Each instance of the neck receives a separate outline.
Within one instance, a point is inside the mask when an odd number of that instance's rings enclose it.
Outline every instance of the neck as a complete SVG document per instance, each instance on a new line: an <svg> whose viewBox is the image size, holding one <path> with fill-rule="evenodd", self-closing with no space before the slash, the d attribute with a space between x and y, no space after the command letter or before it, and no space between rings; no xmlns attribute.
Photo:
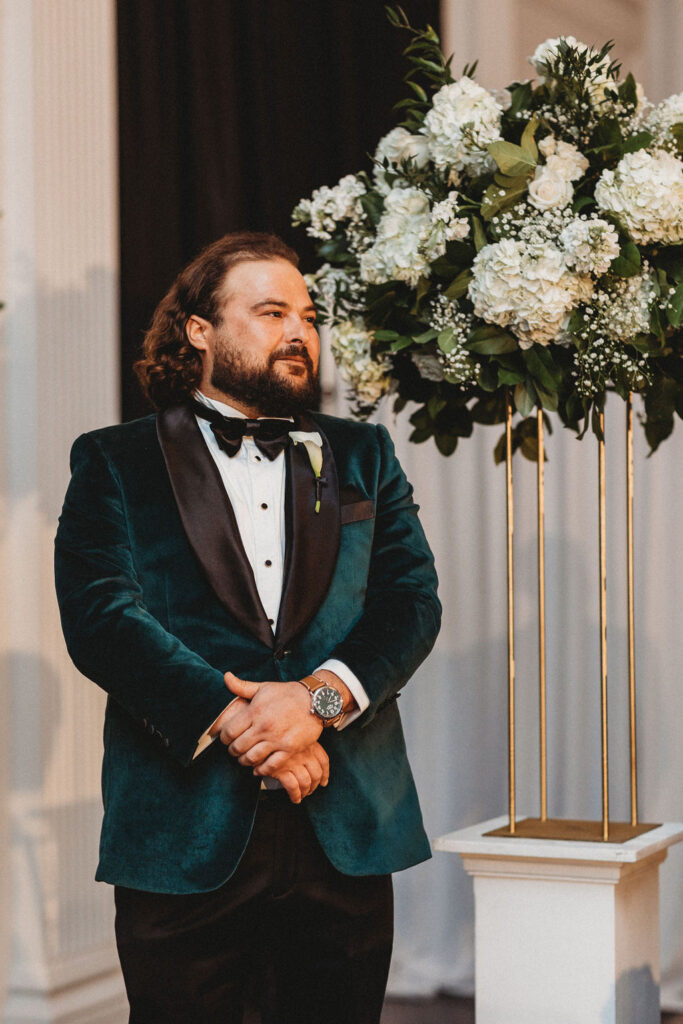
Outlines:
<svg viewBox="0 0 683 1024"><path fill-rule="evenodd" d="M215 388L210 384L200 386L200 391L207 397L219 402L227 404L250 419L255 419L263 415L260 409L254 406L243 402L238 398L232 395L227 394Z"/></svg>

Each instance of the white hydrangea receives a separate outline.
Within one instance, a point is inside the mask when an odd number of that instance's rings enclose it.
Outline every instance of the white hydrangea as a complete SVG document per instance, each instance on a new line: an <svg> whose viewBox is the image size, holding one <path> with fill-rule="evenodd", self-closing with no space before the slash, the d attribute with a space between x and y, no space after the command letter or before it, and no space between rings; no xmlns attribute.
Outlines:
<svg viewBox="0 0 683 1024"><path fill-rule="evenodd" d="M683 163L671 153L661 150L650 153L644 149L625 155L614 170L604 170L595 187L595 199L599 208L614 215L636 243L654 243L675 244L683 241Z"/></svg>
<svg viewBox="0 0 683 1024"><path fill-rule="evenodd" d="M429 160L429 147L427 139L422 135L413 135L403 127L399 127L393 129L380 140L374 155L374 170L373 175L376 187L379 192L386 195L392 187L386 180L386 172L383 162L386 158L392 166L392 170L398 170L399 165L411 159L416 168L424 167ZM403 183L404 179L400 178L393 182L393 188Z"/></svg>
<svg viewBox="0 0 683 1024"><path fill-rule="evenodd" d="M527 59L538 74L540 82L546 82L546 63L550 61L554 62L559 54L559 44L562 38L570 46L581 53L596 53L592 48L579 41L573 35L562 37L550 38L538 45L533 55ZM605 101L605 87L616 88L615 82L608 74L610 62L607 56L593 67L588 90L591 101L595 106Z"/></svg>
<svg viewBox="0 0 683 1024"><path fill-rule="evenodd" d="M434 95L432 107L426 115L422 131L428 139L430 155L439 170L451 169L457 175L464 171L474 175L493 169L494 165L487 153L487 145L501 138L500 123L503 108L493 95L466 75L459 80L444 86Z"/></svg>
<svg viewBox="0 0 683 1024"><path fill-rule="evenodd" d="M358 225L364 218L364 213L360 199L366 192L365 184L356 176L351 174L345 176L333 187L323 186L313 192L311 198L302 200L295 209L293 215L294 223L308 223L307 233L312 237L324 240L330 239L338 224L343 221Z"/></svg>
<svg viewBox="0 0 683 1024"><path fill-rule="evenodd" d="M459 195L457 191L450 191L447 198L433 205L431 213L431 220L429 226L425 229L421 243L421 252L428 261L432 262L445 253L447 242L464 240L470 232L470 223L466 217L459 216Z"/></svg>
<svg viewBox="0 0 683 1024"><path fill-rule="evenodd" d="M325 262L316 273L303 275L306 285L318 308L327 320L342 319L361 312L364 306L364 287L357 274Z"/></svg>
<svg viewBox="0 0 683 1024"><path fill-rule="evenodd" d="M568 313L581 301L587 301L594 288L589 277L572 273L568 270L563 253L551 244L530 245L510 238L483 247L473 262L473 278L469 286L469 295L476 315L491 323L506 327L518 338L521 348L527 348L536 343L545 345L556 339L561 332Z"/></svg>
<svg viewBox="0 0 683 1024"><path fill-rule="evenodd" d="M650 110L643 122L643 127L653 133L656 143L664 143L668 140L672 140L671 129L675 124L683 123L683 93L678 93L669 97Z"/></svg>
<svg viewBox="0 0 683 1024"><path fill-rule="evenodd" d="M331 349L342 379L347 383L362 406L374 406L391 387L391 362L388 358L377 359L372 356L371 348L372 334L366 330L362 318L339 322L330 327Z"/></svg>
<svg viewBox="0 0 683 1024"><path fill-rule="evenodd" d="M361 279L370 283L380 283L392 280L402 280L414 287L421 276L429 276L429 262L419 250L422 239L431 226L431 217L428 197L417 188L394 188L386 196L383 213L378 225L374 244L360 256Z"/></svg>
<svg viewBox="0 0 683 1024"><path fill-rule="evenodd" d="M598 277L605 273L614 259L619 255L620 247L617 233L609 222L599 218L577 218L564 227L560 235L560 242L564 249L568 266L583 274L591 274Z"/></svg>

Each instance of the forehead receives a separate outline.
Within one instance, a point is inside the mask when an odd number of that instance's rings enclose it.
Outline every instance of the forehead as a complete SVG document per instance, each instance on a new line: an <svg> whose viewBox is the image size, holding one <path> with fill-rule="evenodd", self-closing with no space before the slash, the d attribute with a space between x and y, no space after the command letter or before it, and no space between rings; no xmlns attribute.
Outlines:
<svg viewBox="0 0 683 1024"><path fill-rule="evenodd" d="M248 305L268 299L275 299L293 305L311 302L303 276L295 266L284 259L266 259L268 260L243 261L229 270L224 279L220 296L222 304L233 304Z"/></svg>

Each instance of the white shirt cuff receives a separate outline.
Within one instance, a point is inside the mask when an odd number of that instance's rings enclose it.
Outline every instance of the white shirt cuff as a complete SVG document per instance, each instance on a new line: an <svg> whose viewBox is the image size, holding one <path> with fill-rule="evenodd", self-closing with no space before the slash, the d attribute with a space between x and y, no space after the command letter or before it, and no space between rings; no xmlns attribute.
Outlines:
<svg viewBox="0 0 683 1024"><path fill-rule="evenodd" d="M334 726L340 731L358 718L369 706L370 700L362 685L355 674L341 661L334 659L328 659L314 671L327 670L333 672L345 683L358 705L356 709L345 713Z"/></svg>
<svg viewBox="0 0 683 1024"><path fill-rule="evenodd" d="M218 735L212 736L210 735L210 731L227 708L237 698L233 697L226 706L200 737L193 755L192 760L196 759L199 755L217 739Z"/></svg>

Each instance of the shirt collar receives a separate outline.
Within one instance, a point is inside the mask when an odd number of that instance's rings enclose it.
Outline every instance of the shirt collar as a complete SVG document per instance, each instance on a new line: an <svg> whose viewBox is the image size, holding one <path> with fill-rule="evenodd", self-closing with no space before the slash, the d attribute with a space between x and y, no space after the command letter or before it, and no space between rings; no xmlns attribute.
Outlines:
<svg viewBox="0 0 683 1024"><path fill-rule="evenodd" d="M193 396L197 401L211 409L215 410L223 416L243 418L247 419L246 415L229 404L205 396L199 389L196 389ZM293 421L293 417L259 417L257 418L278 419Z"/></svg>

